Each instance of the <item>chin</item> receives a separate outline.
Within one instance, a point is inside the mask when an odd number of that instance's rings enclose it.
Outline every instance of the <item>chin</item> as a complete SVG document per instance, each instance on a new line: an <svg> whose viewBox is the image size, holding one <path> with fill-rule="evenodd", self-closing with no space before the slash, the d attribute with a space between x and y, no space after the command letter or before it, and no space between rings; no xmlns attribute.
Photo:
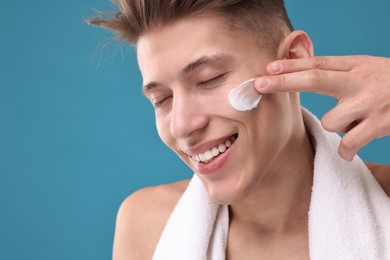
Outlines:
<svg viewBox="0 0 390 260"><path fill-rule="evenodd" d="M230 205L235 204L245 199L248 194L248 190L242 189L238 187L233 187L230 185L226 185L226 187L222 187L218 185L207 185L206 189L211 200L212 200L219 204L226 205Z"/></svg>

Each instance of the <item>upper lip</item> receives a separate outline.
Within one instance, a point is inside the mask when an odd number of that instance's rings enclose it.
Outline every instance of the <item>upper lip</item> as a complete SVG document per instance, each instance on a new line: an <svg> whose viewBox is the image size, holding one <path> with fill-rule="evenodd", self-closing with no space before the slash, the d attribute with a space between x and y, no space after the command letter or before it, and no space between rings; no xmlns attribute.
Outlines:
<svg viewBox="0 0 390 260"><path fill-rule="evenodd" d="M192 156L200 154L205 152L206 151L211 149L224 142L232 136L235 134L230 134L223 137L209 141L199 144L193 146L187 149L183 149L182 151L189 156Z"/></svg>

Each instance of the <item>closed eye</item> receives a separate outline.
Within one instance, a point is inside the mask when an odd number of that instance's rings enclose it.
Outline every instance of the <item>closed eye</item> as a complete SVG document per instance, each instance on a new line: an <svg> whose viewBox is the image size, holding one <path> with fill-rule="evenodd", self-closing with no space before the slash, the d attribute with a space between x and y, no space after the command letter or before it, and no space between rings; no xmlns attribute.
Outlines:
<svg viewBox="0 0 390 260"><path fill-rule="evenodd" d="M198 83L198 86L204 87L208 88L206 87L211 87L223 80L224 76L226 76L227 73L222 73L224 74L221 74L211 79Z"/></svg>
<svg viewBox="0 0 390 260"><path fill-rule="evenodd" d="M161 107L165 102L169 100L169 98L172 98L172 96L165 96L167 97L160 98L155 101L152 102L154 107L157 108Z"/></svg>

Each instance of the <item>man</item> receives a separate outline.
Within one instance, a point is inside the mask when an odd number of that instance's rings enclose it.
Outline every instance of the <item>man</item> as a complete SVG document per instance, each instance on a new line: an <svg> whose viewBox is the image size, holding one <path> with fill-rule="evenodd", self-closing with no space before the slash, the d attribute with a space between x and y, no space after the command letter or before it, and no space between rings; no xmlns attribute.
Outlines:
<svg viewBox="0 0 390 260"><path fill-rule="evenodd" d="M316 141L305 123L300 106L299 95L295 92L276 93L264 95L258 108L247 112L236 111L230 106L227 97L231 90L245 80L269 74L267 64L274 60L309 58L313 56L313 46L309 37L304 31L293 31L281 0L253 1L139 1L119 1L120 14L112 20L93 20L94 24L114 29L120 36L136 46L138 61L144 82L143 91L155 108L157 129L162 141L175 152L199 177L210 199L222 205L229 205L229 234L227 238L226 257L230 259L309 259L308 215L311 199ZM119 210L114 245L114 259L151 259L170 215L188 185L188 180L176 183L140 190L126 199ZM255 83L256 88L265 92L272 84L271 78L258 78ZM388 178L379 178L384 189L389 190Z"/></svg>

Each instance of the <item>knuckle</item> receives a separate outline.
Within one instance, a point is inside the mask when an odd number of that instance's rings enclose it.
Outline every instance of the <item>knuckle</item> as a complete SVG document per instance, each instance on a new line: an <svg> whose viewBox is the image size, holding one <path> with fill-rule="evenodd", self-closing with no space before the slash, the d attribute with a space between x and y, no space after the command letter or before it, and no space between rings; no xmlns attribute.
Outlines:
<svg viewBox="0 0 390 260"><path fill-rule="evenodd" d="M366 62L370 61L372 57L369 55L354 55L351 57L355 60L354 61L362 62Z"/></svg>
<svg viewBox="0 0 390 260"><path fill-rule="evenodd" d="M374 57L369 55L353 55L352 57L351 55L351 60L356 64L363 65L373 63L373 62L376 63Z"/></svg>
<svg viewBox="0 0 390 260"><path fill-rule="evenodd" d="M342 146L345 150L354 151L352 150L357 150L358 146L356 141L355 139L350 137L346 135L341 140L340 146Z"/></svg>
<svg viewBox="0 0 390 260"><path fill-rule="evenodd" d="M364 74L363 72L360 76L360 80L363 82L370 82L372 81L374 77L373 74L365 72Z"/></svg>
<svg viewBox="0 0 390 260"><path fill-rule="evenodd" d="M369 65L362 67L357 69L356 72L351 75L356 83L360 83L358 84L354 84L357 86L361 85L361 86L366 88L367 87L373 89L381 79L381 71L382 69L381 64L377 63L376 62L375 66L368 67ZM369 62L364 63L369 64Z"/></svg>
<svg viewBox="0 0 390 260"><path fill-rule="evenodd" d="M365 111L367 114L369 111L373 111L376 110L378 105L379 105L376 97L374 93L370 92L365 93L365 95L361 95L357 98L356 105L357 107L358 105L361 111Z"/></svg>
<svg viewBox="0 0 390 260"><path fill-rule="evenodd" d="M277 78L277 82L278 80L277 84L280 86L285 86L287 79L286 81L286 76L284 75L279 75Z"/></svg>
<svg viewBox="0 0 390 260"><path fill-rule="evenodd" d="M321 70L315 69L307 72L307 79L309 83L309 84L314 85L318 84L324 81L325 79L325 75Z"/></svg>
<svg viewBox="0 0 390 260"><path fill-rule="evenodd" d="M324 129L328 131L332 132L333 128L332 127L332 120L328 114L326 114L322 117L321 122L321 123Z"/></svg>
<svg viewBox="0 0 390 260"><path fill-rule="evenodd" d="M318 69L322 69L326 67L327 61L326 57L320 56L317 56L313 57L313 64L314 68Z"/></svg>

